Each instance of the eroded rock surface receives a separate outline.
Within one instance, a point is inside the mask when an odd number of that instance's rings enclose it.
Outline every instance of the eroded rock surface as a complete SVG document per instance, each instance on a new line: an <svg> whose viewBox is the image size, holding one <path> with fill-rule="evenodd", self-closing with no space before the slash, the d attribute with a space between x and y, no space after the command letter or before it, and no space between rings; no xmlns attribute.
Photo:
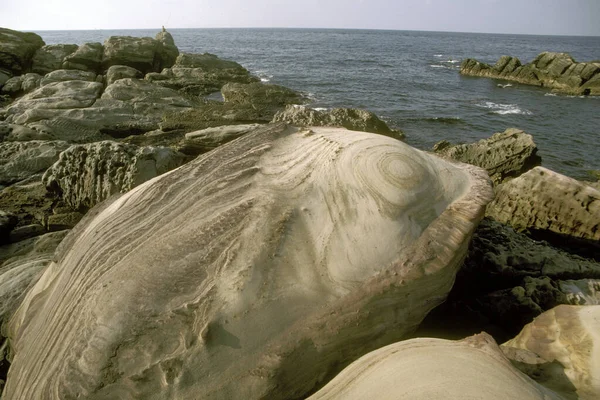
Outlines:
<svg viewBox="0 0 600 400"><path fill-rule="evenodd" d="M483 170L464 164L453 164L414 149L388 137L333 128L300 129L277 125L262 128L224 145L171 172L143 184L90 215L64 241L61 252L23 302L9 324L14 355L4 394L6 399L83 397L90 398L301 398L350 361L371 350L397 340L416 327L429 310L443 300L464 257L470 237L493 193Z"/></svg>
<svg viewBox="0 0 600 400"><path fill-rule="evenodd" d="M470 144L453 145L446 141L438 142L432 150L438 155L485 168L493 182L497 184L507 179L516 177L541 164L541 159L537 154L537 147L533 141L532 136L518 129L510 128L503 132L495 133L489 138Z"/></svg>
<svg viewBox="0 0 600 400"><path fill-rule="evenodd" d="M45 170L58 160L60 153L70 146L65 142L57 141L30 141L26 142L4 142L0 143L0 184L6 185L20 181Z"/></svg>
<svg viewBox="0 0 600 400"><path fill-rule="evenodd" d="M184 160L184 156L170 149L150 147L139 147L132 145L108 141L72 146L60 155L60 159L47 170L43 177L43 182L49 190L58 194L66 204L76 210L90 208L114 194L126 192L146 181L180 166Z"/></svg>
<svg viewBox="0 0 600 400"><path fill-rule="evenodd" d="M378 118L375 114L365 110L355 109L340 108L324 111L320 111L297 105L288 105L286 109L277 113L273 118L273 122L284 122L298 126L322 126L343 127L349 130L369 132L382 134L394 137L399 139L404 137L403 133L397 130L390 129L386 123Z"/></svg>
<svg viewBox="0 0 600 400"><path fill-rule="evenodd" d="M45 44L41 37L34 33L16 31L4 28L0 28L0 69L5 69L18 76L30 68L32 59L36 51Z"/></svg>
<svg viewBox="0 0 600 400"><path fill-rule="evenodd" d="M61 69L65 58L75 52L78 48L78 46L74 44L55 44L51 45L47 45L37 50L33 58L32 65L32 72L44 75L55 70Z"/></svg>
<svg viewBox="0 0 600 400"><path fill-rule="evenodd" d="M530 85L548 87L561 92L583 95L600 95L600 63L594 62L576 62L569 54L563 53L545 52L538 55L531 63L523 65L517 57L504 56L493 66L471 59L464 60L461 65L460 73L464 75L487 77L512 81Z"/></svg>
<svg viewBox="0 0 600 400"><path fill-rule="evenodd" d="M560 368L545 372L550 376L543 376L546 385L550 387L568 399L594 400L600 397L600 306L559 306L543 314L537 318L532 323L525 326L519 335L504 344L503 348L508 349L507 354L511 354L509 349L519 349L529 351L539 356L548 364L554 361L559 363ZM539 369L532 369L532 376L536 379L540 378Z"/></svg>
<svg viewBox="0 0 600 400"><path fill-rule="evenodd" d="M497 221L511 225L517 229L532 229L548 231L557 234L595 241L600 241L600 191L578 181L542 167L536 167L528 172L498 187L494 201L488 206L486 214Z"/></svg>

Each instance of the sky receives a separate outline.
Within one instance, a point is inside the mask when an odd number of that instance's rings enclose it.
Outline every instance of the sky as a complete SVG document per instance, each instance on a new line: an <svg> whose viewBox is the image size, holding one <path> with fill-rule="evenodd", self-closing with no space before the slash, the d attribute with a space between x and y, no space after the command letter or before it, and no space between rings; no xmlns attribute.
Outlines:
<svg viewBox="0 0 600 400"><path fill-rule="evenodd" d="M170 28L269 27L382 29L555 35L579 35L600 36L600 0L241 0L105 0L101 2L86 0L0 0L0 27L21 30L34 30L157 29L163 26Z"/></svg>

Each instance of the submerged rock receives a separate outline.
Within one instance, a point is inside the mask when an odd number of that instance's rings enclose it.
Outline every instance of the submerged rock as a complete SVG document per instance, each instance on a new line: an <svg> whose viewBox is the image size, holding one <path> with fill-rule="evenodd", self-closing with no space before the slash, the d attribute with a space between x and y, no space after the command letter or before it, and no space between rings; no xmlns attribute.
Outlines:
<svg viewBox="0 0 600 400"><path fill-rule="evenodd" d="M103 205L78 225L61 246L62 250L13 315L9 329L13 356L4 396L9 399L88 397L92 398L301 398L357 356L399 339L417 326L426 313L445 298L464 255L471 235L493 193L484 171L473 166L450 163L384 136L332 128L300 129L278 125L264 127L222 146L173 171L156 178Z"/></svg>
<svg viewBox="0 0 600 400"><path fill-rule="evenodd" d="M516 177L541 164L541 158L537 154L537 148L532 137L521 130L513 128L509 128L503 132L493 134L490 138L481 140L475 143L469 144L453 145L446 141L438 142L432 150L437 154L444 157L478 166L485 169L494 183L498 184L507 179Z"/></svg>
<svg viewBox="0 0 600 400"><path fill-rule="evenodd" d="M512 81L530 85L548 87L560 92L582 95L600 95L600 63L592 62L576 62L569 54L563 53L545 52L540 54L531 63L522 65L518 58L503 55L494 66L471 59L464 60L461 65L460 73L464 75L486 77Z"/></svg>
<svg viewBox="0 0 600 400"><path fill-rule="evenodd" d="M107 141L96 143L72 146L60 155L60 159L49 168L44 175L42 180L47 189L58 194L66 204L76 210L83 209L88 209L117 193L123 193L137 186L146 181L180 166L184 160L183 155L166 148L145 147L141 148L133 145Z"/></svg>
<svg viewBox="0 0 600 400"><path fill-rule="evenodd" d="M286 109L277 113L273 118L273 122L285 122L292 125L301 126L320 126L343 127L349 130L360 131L382 134L400 139L404 138L404 134L397 130L390 129L385 122L381 120L374 114L368 111L357 109L337 108L326 111L320 111L297 105L288 105Z"/></svg>

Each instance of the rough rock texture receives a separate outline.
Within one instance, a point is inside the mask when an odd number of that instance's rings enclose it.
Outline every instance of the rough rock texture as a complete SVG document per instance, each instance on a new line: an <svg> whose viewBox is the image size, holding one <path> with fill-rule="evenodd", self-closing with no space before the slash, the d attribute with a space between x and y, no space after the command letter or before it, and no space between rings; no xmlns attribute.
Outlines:
<svg viewBox="0 0 600 400"><path fill-rule="evenodd" d="M76 80L91 82L96 82L97 75L93 72L87 71L74 70L62 69L58 69L47 74L42 78L40 82L40 86L44 86L51 83L58 82L62 82Z"/></svg>
<svg viewBox="0 0 600 400"><path fill-rule="evenodd" d="M18 218L15 214L0 209L0 245L7 243L10 233L18 223Z"/></svg>
<svg viewBox="0 0 600 400"><path fill-rule="evenodd" d="M109 68L106 73L106 84L109 85L113 83L117 80L125 78L131 78L138 79L143 77L143 74L141 72L134 68L122 65L114 65Z"/></svg>
<svg viewBox="0 0 600 400"><path fill-rule="evenodd" d="M235 62L221 59L214 55L208 53L202 54L195 54L183 53L178 56L174 66L171 68L162 69L161 73L151 73L146 75L145 79L162 86L180 90L193 95L204 95L219 91L227 82L246 83L258 82L258 78L251 76L249 72L239 64Z"/></svg>
<svg viewBox="0 0 600 400"><path fill-rule="evenodd" d="M44 133L36 131L26 126L11 124L0 120L0 141L19 141L42 140L52 140L52 137Z"/></svg>
<svg viewBox="0 0 600 400"><path fill-rule="evenodd" d="M367 354L346 368L321 390L308 399L313 400L340 399L349 400L376 399L389 400L423 400L442 399L457 400L470 399L487 400L508 399L531 400L564 400L557 394L537 383L518 371L503 354L499 347L489 335L483 333L458 341L424 338L414 339L393 344Z"/></svg>
<svg viewBox="0 0 600 400"><path fill-rule="evenodd" d="M277 125L260 129L224 145L171 172L143 184L87 216L65 240L60 253L26 297L10 322L10 343L14 353L4 395L6 400L38 398L222 398L301 398L350 361L371 350L397 340L413 329L430 309L443 300L464 257L470 237L493 193L484 170L464 164L453 164L414 149L389 137L330 128L306 130Z"/></svg>
<svg viewBox="0 0 600 400"><path fill-rule="evenodd" d="M390 129L385 122L381 120L374 114L368 111L357 109L337 108L326 111L320 111L297 105L289 105L284 110L277 113L273 118L273 122L284 122L298 126L320 126L343 127L349 130L369 132L387 135L397 138L404 138L404 134L397 130Z"/></svg>
<svg viewBox="0 0 600 400"><path fill-rule="evenodd" d="M103 88L102 83L92 82L88 82L80 80L72 80L47 84L20 98L9 106L6 110L7 121L12 123L23 124L30 122L34 122L40 119L37 110L49 110L51 115L57 111L54 110L65 110L89 107L99 98Z"/></svg>
<svg viewBox="0 0 600 400"><path fill-rule="evenodd" d="M178 51L174 44L170 45L166 45L161 41L147 37L113 36L104 41L104 51L102 61L102 66L105 71L111 66L116 65L124 65L132 67L140 71L145 74L149 72L159 72L164 68L168 68L172 66L175 60L173 51Z"/></svg>
<svg viewBox="0 0 600 400"><path fill-rule="evenodd" d="M30 68L32 59L36 51L45 44L41 37L34 33L20 32L4 28L0 28L0 68L8 70L15 75L19 75L26 71Z"/></svg>
<svg viewBox="0 0 600 400"><path fill-rule="evenodd" d="M503 342L515 336L523 326L541 313L559 304L595 304L594 281L600 278L600 260L587 259L551 245L545 241L534 240L523 233L515 232L513 228L485 218L478 227L473 237L465 263L457 275L456 281L445 303L431 312L421 326L417 336L431 336L454 339L464 337L484 330L494 336L496 340Z"/></svg>
<svg viewBox="0 0 600 400"><path fill-rule="evenodd" d="M97 73L101 72L102 56L103 58L104 49L101 43L97 42L91 42L80 45L75 52L65 57L62 68L67 69L74 69L93 72Z"/></svg>
<svg viewBox="0 0 600 400"><path fill-rule="evenodd" d="M47 196L47 192L41 181L42 176L39 174L30 178L4 188L0 193L0 209L10 212L17 216L19 220L19 226L23 226L35 224L38 225L44 225L43 221L46 215L50 214L55 200ZM18 238L23 238L21 233ZM25 232L27 236L31 234ZM13 230L11 237L15 232Z"/></svg>
<svg viewBox="0 0 600 400"><path fill-rule="evenodd" d="M57 141L30 141L28 142L6 142L0 143L0 184L5 185L20 181L29 177L39 172L43 172L56 161L57 161L61 152L70 146L65 142Z"/></svg>
<svg viewBox="0 0 600 400"><path fill-rule="evenodd" d="M23 75L22 75L11 78L7 81L1 89L0 93L6 94L14 98L31 92L39 87L42 76L38 74L34 73L28 73Z"/></svg>
<svg viewBox="0 0 600 400"><path fill-rule="evenodd" d="M184 160L183 155L166 148L141 147L110 141L104 141L85 145L76 145L61 153L59 160L47 170L43 177L43 182L49 191L56 192L66 204L76 210L89 208L117 193L123 193L146 181L180 166Z"/></svg>
<svg viewBox="0 0 600 400"><path fill-rule="evenodd" d="M484 168L488 173L493 182L497 184L507 179L516 177L541 164L541 158L537 154L537 147L533 141L532 136L518 129L510 128L503 132L493 134L490 138L481 140L475 143L469 144L452 145L446 141L438 142L432 150L438 155Z"/></svg>
<svg viewBox="0 0 600 400"><path fill-rule="evenodd" d="M52 45L46 45L37 50L32 61L32 72L44 75L55 70L61 69L65 58L69 55L75 52L78 48L78 46L74 44L56 44Z"/></svg>
<svg viewBox="0 0 600 400"><path fill-rule="evenodd" d="M537 167L517 178L512 180L498 187L494 201L488 206L487 215L499 222L509 224L518 229L530 229L543 230L558 234L596 241L600 241L600 191L571 178L562 175L542 167Z"/></svg>
<svg viewBox="0 0 600 400"><path fill-rule="evenodd" d="M600 95L600 63L590 62L575 62L569 54L563 53L544 52L540 54L530 64L522 65L517 57L502 56L494 66L483 63L473 59L467 59L462 62L460 71L463 75L487 77L512 81L530 85L549 87L557 91L571 94Z"/></svg>
<svg viewBox="0 0 600 400"><path fill-rule="evenodd" d="M179 51L177 47L171 34L164 29L155 36L155 40L162 44L157 51L157 57L159 61L159 69L171 67L175 62L179 55Z"/></svg>
<svg viewBox="0 0 600 400"><path fill-rule="evenodd" d="M553 375L545 379L550 385L554 384L553 389L567 398L586 400L600 399L600 306L559 306L543 314L530 324L524 327L520 334L513 339L503 344L503 348L511 348L528 350L543 358L548 364L555 360L563 367L553 371Z"/></svg>

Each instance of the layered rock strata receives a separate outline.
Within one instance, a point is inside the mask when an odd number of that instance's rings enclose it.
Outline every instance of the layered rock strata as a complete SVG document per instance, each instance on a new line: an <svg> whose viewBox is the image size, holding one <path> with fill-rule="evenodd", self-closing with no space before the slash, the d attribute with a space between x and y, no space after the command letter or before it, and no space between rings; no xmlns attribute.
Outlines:
<svg viewBox="0 0 600 400"><path fill-rule="evenodd" d="M445 298L465 254L470 237L493 193L485 173L476 167L446 162L385 136L328 128L300 129L277 125L262 128L220 147L175 170L143 184L91 214L63 241L62 250L12 317L9 332L14 355L4 394L6 399L83 397L90 398L302 398L339 368L364 353L397 340L416 327L427 312Z"/></svg>
<svg viewBox="0 0 600 400"><path fill-rule="evenodd" d="M582 95L600 95L600 63L594 62L576 62L569 54L563 53L544 52L538 55L531 63L523 65L517 57L503 56L492 66L470 58L463 61L460 70L462 75L485 77L506 80L531 85L547 87L562 93Z"/></svg>

